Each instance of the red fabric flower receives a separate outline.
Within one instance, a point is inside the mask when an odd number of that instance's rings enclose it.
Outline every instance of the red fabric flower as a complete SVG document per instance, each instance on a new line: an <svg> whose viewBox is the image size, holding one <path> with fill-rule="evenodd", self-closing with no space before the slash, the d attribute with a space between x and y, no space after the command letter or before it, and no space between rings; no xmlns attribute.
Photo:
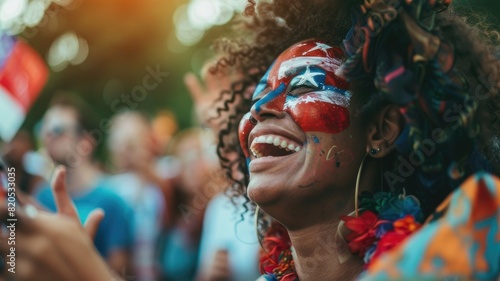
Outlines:
<svg viewBox="0 0 500 281"><path fill-rule="evenodd" d="M415 221L414 216L408 215L402 219L396 220L393 224L394 230L388 232L378 241L376 249L368 265L368 266L381 255L385 252L390 250L399 244L414 232L419 229L421 225Z"/></svg>
<svg viewBox="0 0 500 281"><path fill-rule="evenodd" d="M282 267L282 262L281 260L285 251L289 250L291 247L291 242L287 231L280 223L274 222L271 226L269 230L267 231L266 236L263 240L263 246L265 250L261 251L260 266L261 273L265 273L272 274L275 269ZM292 260L290 256L290 261Z"/></svg>
<svg viewBox="0 0 500 281"><path fill-rule="evenodd" d="M296 273L291 273L284 275L281 280L282 281L294 281L298 280L298 277Z"/></svg>
<svg viewBox="0 0 500 281"><path fill-rule="evenodd" d="M367 210L357 217L341 216L341 220L345 221L345 225L351 232L345 238L348 243L348 247L353 254L357 254L363 257L367 250L372 246L376 239L375 235L377 223L377 215L372 212Z"/></svg>

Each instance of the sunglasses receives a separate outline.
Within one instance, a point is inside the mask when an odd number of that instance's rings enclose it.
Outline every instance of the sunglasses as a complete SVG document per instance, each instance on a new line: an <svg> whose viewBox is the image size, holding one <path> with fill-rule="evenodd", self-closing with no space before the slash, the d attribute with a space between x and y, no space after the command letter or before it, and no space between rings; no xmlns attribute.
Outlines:
<svg viewBox="0 0 500 281"><path fill-rule="evenodd" d="M44 131L45 135L49 135L53 137L60 137L68 133L69 132L78 132L78 129L72 126L64 125L54 125L49 128L46 128Z"/></svg>

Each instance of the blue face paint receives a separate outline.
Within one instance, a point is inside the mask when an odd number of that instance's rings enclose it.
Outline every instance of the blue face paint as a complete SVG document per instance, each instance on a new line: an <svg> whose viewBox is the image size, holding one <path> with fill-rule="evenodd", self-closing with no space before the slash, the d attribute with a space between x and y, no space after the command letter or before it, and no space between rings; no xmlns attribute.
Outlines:
<svg viewBox="0 0 500 281"><path fill-rule="evenodd" d="M258 114L261 110L261 106L271 101L280 95L286 88L286 87L285 83L281 83L279 87L276 89L272 91L267 94L257 102L255 104L255 109Z"/></svg>
<svg viewBox="0 0 500 281"><path fill-rule="evenodd" d="M273 63L270 68L269 68L256 86L256 87L252 96L254 100L262 91L264 91L267 86L268 86L268 82L269 74L271 70L274 65L274 63Z"/></svg>
<svg viewBox="0 0 500 281"><path fill-rule="evenodd" d="M314 143L318 144L320 142L318 138L316 136L312 136L312 138L314 142Z"/></svg>
<svg viewBox="0 0 500 281"><path fill-rule="evenodd" d="M246 172L249 173L249 166L251 159L252 158L248 157L246 159Z"/></svg>
<svg viewBox="0 0 500 281"><path fill-rule="evenodd" d="M351 96L347 89L349 89L349 83L341 77L336 76L336 72L342 63L343 51L336 47L332 47L317 40L309 40L294 45L280 55L272 64L258 83L252 96L253 103L252 114L262 114L262 110L271 113L279 113L276 117L285 116L289 114L293 121L305 132L320 132L334 134L341 132L349 126L349 113L348 109ZM255 125L247 125L249 119L245 118L241 122L239 131L240 143L247 157L248 155L248 135ZM319 144L319 139L308 138L305 142L312 141Z"/></svg>

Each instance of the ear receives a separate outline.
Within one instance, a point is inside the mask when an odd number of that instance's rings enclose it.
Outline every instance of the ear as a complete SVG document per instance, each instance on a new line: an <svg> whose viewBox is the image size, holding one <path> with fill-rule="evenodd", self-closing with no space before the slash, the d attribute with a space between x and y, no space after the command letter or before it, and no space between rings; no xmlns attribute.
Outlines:
<svg viewBox="0 0 500 281"><path fill-rule="evenodd" d="M385 106L376 114L374 119L368 127L367 143L366 152L375 158L382 158L388 155L391 151L404 126L404 120L398 107L394 105Z"/></svg>

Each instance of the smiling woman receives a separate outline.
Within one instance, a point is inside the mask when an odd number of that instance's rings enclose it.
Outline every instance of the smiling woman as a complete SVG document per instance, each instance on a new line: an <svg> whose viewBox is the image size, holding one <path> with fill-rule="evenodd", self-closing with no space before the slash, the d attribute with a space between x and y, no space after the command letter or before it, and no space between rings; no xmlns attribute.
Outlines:
<svg viewBox="0 0 500 281"><path fill-rule="evenodd" d="M351 94L348 90L349 84L346 80L334 74L339 69L342 58L342 51L317 40L308 40L297 43L283 52L276 60L258 84L253 96L253 104L251 112L240 121L239 139L248 164L248 170L251 176L248 185L248 194L251 200L262 206L271 200L278 210L288 207L275 204L274 200L284 199L288 196L297 196L293 187L307 187L296 200L291 201L292 205L301 204L304 199L316 196L322 196L323 191L333 184L338 186L336 198L340 198L341 193L345 193L348 185L351 184L344 173L331 178L330 173L336 173L353 164L344 162L351 159L339 156L339 152L363 151L361 142L351 142L362 137L357 126L350 126L350 114L349 109ZM292 220L288 223L289 228L301 222L294 215ZM277 187L275 196L271 196L270 186ZM266 212L273 213L274 217L279 216L266 207Z"/></svg>
<svg viewBox="0 0 500 281"><path fill-rule="evenodd" d="M261 260L262 281L362 280L497 280L500 276L500 191L498 145L500 122L500 61L493 55L499 34L481 24L479 29L471 25L450 7L451 0L268 0L260 2L249 0L246 16L237 20L238 33L231 39L221 40L218 45L222 53L214 72L230 64L242 78L221 94L224 106L217 111L227 124L220 132L218 151L221 161L233 183L232 196L245 196L249 210L254 201L257 228L263 248ZM60 172L56 177L53 190L59 211L55 216L41 212L28 214L23 207L18 212L17 244L18 280L116 280L113 274L100 259L80 224L65 188L64 173ZM86 228L93 233L103 212L91 215ZM256 86L252 96L247 95L252 86Z"/></svg>
<svg viewBox="0 0 500 281"><path fill-rule="evenodd" d="M333 134L341 132L349 126L349 113L348 108L352 94L347 89L349 84L343 79L333 73L339 68L341 49L331 47L319 41L309 40L293 46L284 52L267 72L258 84L253 96L254 110L240 124L240 143L247 143L246 137L259 121L263 121L269 116L284 111L292 118L297 130L305 132L320 132ZM295 152L299 152L306 142L300 135L283 132L283 136L273 135L250 136L250 149L254 157L290 155ZM312 136L313 142L319 143L317 136ZM243 146L245 157L249 157L247 149ZM314 103L314 107L309 106Z"/></svg>
<svg viewBox="0 0 500 281"><path fill-rule="evenodd" d="M364 279L374 280L460 277L491 281L500 275L500 242L492 236L500 221L500 185L497 178L488 173L499 174L499 164L492 145L498 130L500 64L492 54L495 31L471 27L449 7L451 1L308 1L275 1L258 3L251 1L239 33L245 37L221 42L220 49L227 52L218 65L222 68L226 64L236 65L247 75L244 81L235 83L222 111L235 107L237 113L229 118L226 129L220 132L219 154L230 175L239 167L242 177L234 178L233 193L249 197L265 214L257 214L264 253L260 262L264 280L352 280L365 268ZM257 84L252 98L234 99L245 92L244 84ZM241 159L228 161L225 156L230 151L239 153ZM486 245L490 252L475 251L475 244ZM468 257L483 261L481 265L461 257ZM485 233L481 234L471 225L481 226ZM347 24L352 13L352 25Z"/></svg>

